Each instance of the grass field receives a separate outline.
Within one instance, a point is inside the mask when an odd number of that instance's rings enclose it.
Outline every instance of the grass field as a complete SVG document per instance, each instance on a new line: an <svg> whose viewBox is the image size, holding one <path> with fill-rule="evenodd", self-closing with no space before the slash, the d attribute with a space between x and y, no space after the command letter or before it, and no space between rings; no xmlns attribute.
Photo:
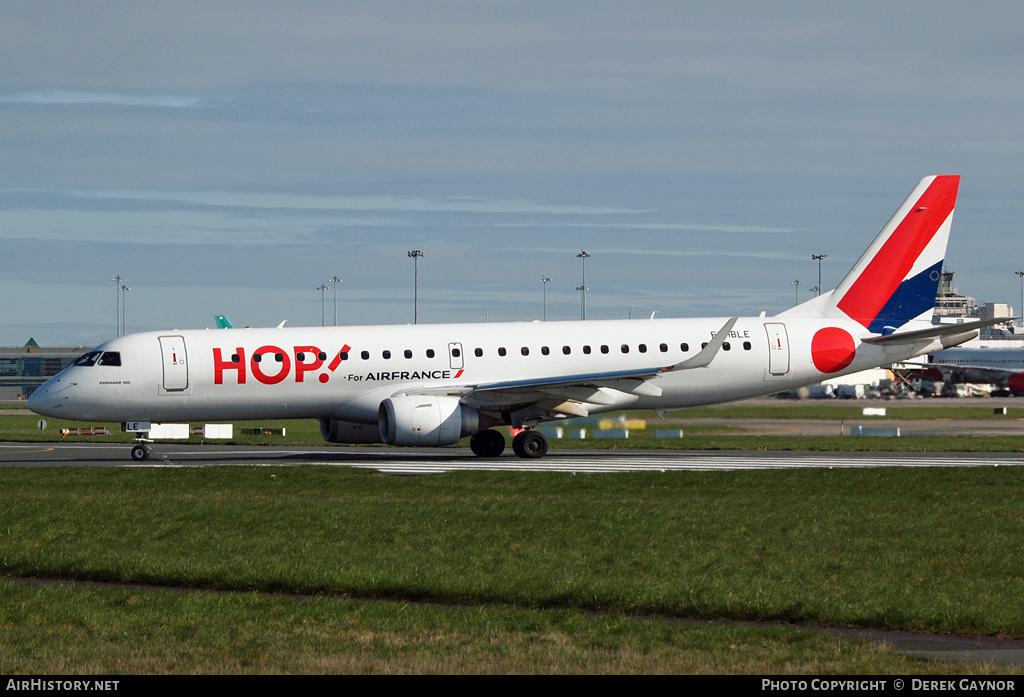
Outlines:
<svg viewBox="0 0 1024 697"><path fill-rule="evenodd" d="M783 621L1024 637L1022 479L1020 468L830 470L593 475L457 473L410 479L339 468L211 468L195 469L0 469L0 572L6 575L143 583L232 593L147 593L106 589L26 588L4 583L0 620L0 669L9 672L823 672L844 673L981 671L994 667L916 663L875 647L820 637L797 629L678 625L662 618ZM305 600L266 593L312 595Z"/></svg>

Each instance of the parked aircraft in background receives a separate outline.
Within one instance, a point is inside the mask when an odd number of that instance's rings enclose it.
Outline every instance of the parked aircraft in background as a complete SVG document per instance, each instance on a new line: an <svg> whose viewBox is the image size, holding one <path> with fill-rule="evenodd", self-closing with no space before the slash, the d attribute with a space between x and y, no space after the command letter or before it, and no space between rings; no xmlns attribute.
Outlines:
<svg viewBox="0 0 1024 697"><path fill-rule="evenodd" d="M908 363L909 370L902 371L905 376L914 377L950 384L991 384L1008 390L1015 393L1024 393L1024 347L1000 348L978 347L980 348L955 348L943 350L928 356L926 361Z"/></svg>
<svg viewBox="0 0 1024 697"><path fill-rule="evenodd" d="M548 450L547 438L534 427L541 423L624 409L671 410L774 393L940 350L970 340L985 322L939 327L930 323L959 183L959 175L926 177L918 184L836 289L775 316L557 322L237 329L150 332L117 338L96 347L31 395L27 406L39 414L68 419L131 422L316 418L326 441L342 443L382 442L402 446L447 446L468 435L473 453L496 457L505 449L505 436L493 428L508 425L519 431L512 448L521 457L542 457ZM150 447L142 441L131 450L135 460L146 459Z"/></svg>

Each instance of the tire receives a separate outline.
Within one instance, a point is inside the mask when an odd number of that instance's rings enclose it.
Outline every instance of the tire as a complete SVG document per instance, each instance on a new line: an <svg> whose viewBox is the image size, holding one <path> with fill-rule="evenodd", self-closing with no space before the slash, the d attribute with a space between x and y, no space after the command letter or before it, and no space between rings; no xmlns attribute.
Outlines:
<svg viewBox="0 0 1024 697"><path fill-rule="evenodd" d="M131 456L133 460L138 462L145 461L149 456L149 449L145 446L140 444L132 447L131 452Z"/></svg>
<svg viewBox="0 0 1024 697"><path fill-rule="evenodd" d="M471 450L479 457L497 457L501 455L505 448L505 439L503 435L497 431L488 429L473 433L470 442Z"/></svg>
<svg viewBox="0 0 1024 697"><path fill-rule="evenodd" d="M537 459L542 457L547 454L549 446L547 439L543 433L531 430L520 434L513 440L513 450L519 457L529 459Z"/></svg>

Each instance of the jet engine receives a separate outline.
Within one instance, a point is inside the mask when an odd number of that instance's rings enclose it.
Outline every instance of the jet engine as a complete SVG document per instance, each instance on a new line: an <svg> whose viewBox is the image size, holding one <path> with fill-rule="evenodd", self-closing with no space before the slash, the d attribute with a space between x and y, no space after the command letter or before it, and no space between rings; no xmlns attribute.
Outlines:
<svg viewBox="0 0 1024 697"><path fill-rule="evenodd" d="M389 445L428 447L454 445L462 438L480 430L480 418L477 409L462 405L457 397L425 395L412 395L400 394L382 401L378 413L379 437Z"/></svg>
<svg viewBox="0 0 1024 697"><path fill-rule="evenodd" d="M1008 376L1007 385L1010 390L1017 393L1024 392L1024 373L1015 373Z"/></svg>
<svg viewBox="0 0 1024 697"><path fill-rule="evenodd" d="M326 418L318 418L322 437L328 442L350 444L382 443L379 428L375 425L371 425Z"/></svg>

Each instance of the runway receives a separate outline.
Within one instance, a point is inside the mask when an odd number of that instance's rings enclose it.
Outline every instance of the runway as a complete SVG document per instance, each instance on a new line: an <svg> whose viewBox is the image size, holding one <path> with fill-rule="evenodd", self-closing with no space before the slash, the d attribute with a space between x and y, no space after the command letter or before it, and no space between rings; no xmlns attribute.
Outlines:
<svg viewBox="0 0 1024 697"><path fill-rule="evenodd" d="M155 467L260 466L334 466L364 468L397 475L421 475L457 471L509 471L532 472L607 473L643 471L728 471L762 469L918 467L984 467L1024 465L1024 453L814 452L632 450L557 450L538 460L521 459L508 452L497 459L477 458L468 449L450 448L406 449L375 447L304 448L269 446L235 446L172 444L156 444L150 459L142 463L131 461L128 444L70 443L0 443L0 467Z"/></svg>

